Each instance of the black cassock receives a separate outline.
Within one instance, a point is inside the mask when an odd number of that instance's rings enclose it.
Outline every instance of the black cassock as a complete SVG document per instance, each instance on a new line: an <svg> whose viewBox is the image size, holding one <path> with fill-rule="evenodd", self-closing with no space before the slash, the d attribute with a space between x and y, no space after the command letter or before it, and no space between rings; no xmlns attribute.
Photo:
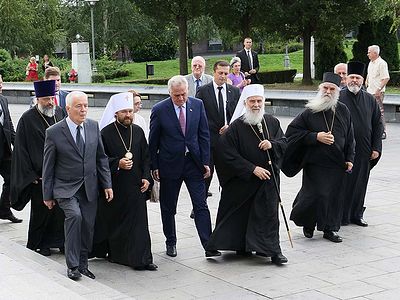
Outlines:
<svg viewBox="0 0 400 300"><path fill-rule="evenodd" d="M115 127L116 124L123 139L129 149L130 133L130 129L118 123L114 122L105 127L101 132L105 152L109 158L109 163L112 176L112 186L114 194L114 198L111 202L107 202L104 197L101 197L99 202L95 228L94 241L92 256L101 257L107 257L110 261L134 267L141 267L152 263L151 242L148 227L148 222L146 200L146 194L141 193L142 179L146 179L151 183L153 182L150 173L150 162L147 143L142 129L136 125L132 124L132 142L133 166L131 170L118 169L119 161L127 152Z"/></svg>
<svg viewBox="0 0 400 300"><path fill-rule="evenodd" d="M37 184L32 183L42 177L42 171L43 155L45 136L45 131L49 126L55 123L54 118L47 117L37 111L37 106L34 106L23 114L18 123L12 159L11 176L11 203L13 208L17 210L22 210L29 201L31 201L31 209L29 226L27 248L34 250L45 248L59 248L64 247L64 213L57 204L51 211L43 204L42 183L39 179ZM55 118L57 122L63 119L63 113L61 108L56 107Z"/></svg>
<svg viewBox="0 0 400 300"><path fill-rule="evenodd" d="M340 92L339 100L347 106L350 112L353 123L355 140L356 141L354 166L353 171L346 181L346 196L342 222L346 223L363 218L364 206L364 201L371 168L377 164L382 152L382 142L381 138L383 133L383 126L379 106L373 96L362 89L355 95L346 88ZM369 159L373 150L379 152L378 158L374 160Z"/></svg>
<svg viewBox="0 0 400 300"><path fill-rule="evenodd" d="M281 253L279 240L278 196L272 178L268 180L261 180L253 174L255 167L259 166L271 170L268 161L267 152L259 149L258 145L263 138L256 126L251 126L245 123L240 117L232 123L225 134L221 136L220 158L221 164L220 181L222 188L215 229L214 230L207 245L207 249L216 250L256 251L271 256ZM279 185L279 165L286 147L286 141L277 118L269 115L264 115L270 137L267 138L267 129L263 123L263 131L266 137L272 144L272 149L269 150Z"/></svg>
<svg viewBox="0 0 400 300"><path fill-rule="evenodd" d="M332 110L314 113L309 108L297 116L289 125L285 135L288 140L288 147L283 160L282 171L289 177L294 176L303 168L302 186L294 201L290 219L294 221L296 225L314 229L317 224L317 230L339 231L342 213L344 192L344 180L347 175L345 162L354 162L354 149L355 143L350 113L345 105L338 103L336 109L335 117ZM330 146L317 141L317 132L329 132L333 122L332 134L334 135L334 143Z"/></svg>

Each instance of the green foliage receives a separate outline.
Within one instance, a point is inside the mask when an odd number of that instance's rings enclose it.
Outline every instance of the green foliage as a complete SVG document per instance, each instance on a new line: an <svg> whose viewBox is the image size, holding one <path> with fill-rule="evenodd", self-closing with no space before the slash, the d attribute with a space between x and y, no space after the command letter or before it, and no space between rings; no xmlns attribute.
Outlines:
<svg viewBox="0 0 400 300"><path fill-rule="evenodd" d="M387 85L389 86L393 86L400 87L400 71L391 71L390 73L389 71L390 79Z"/></svg>
<svg viewBox="0 0 400 300"><path fill-rule="evenodd" d="M11 60L11 56L9 52L5 49L0 49L0 62L4 62L8 60Z"/></svg>
<svg viewBox="0 0 400 300"><path fill-rule="evenodd" d="M129 76L129 71L124 68L124 63L107 59L108 58L103 58L99 60L96 60L96 64L98 69L105 77L105 79L112 79L116 78Z"/></svg>
<svg viewBox="0 0 400 300"><path fill-rule="evenodd" d="M398 41L397 37L396 32L391 32L391 28L393 23L392 18L388 17L385 17L376 24L376 37L377 45L379 45L381 50L380 55L388 64L389 70L399 70L399 60Z"/></svg>
<svg viewBox="0 0 400 300"><path fill-rule="evenodd" d="M376 22L371 22L369 21L364 23L359 26L359 32L357 36L358 41L353 44L353 59L368 64L369 60L367 56L368 46L375 45L373 44L379 45L381 50L380 55L388 64L389 70L395 70L399 69L399 64L398 43L396 33L391 33L392 20L390 17L386 17Z"/></svg>
<svg viewBox="0 0 400 300"><path fill-rule="evenodd" d="M4 81L24 81L24 80L26 76L25 72L25 68L27 64L27 61L23 59L10 59L12 60L7 60L4 62L0 62L0 73L2 76Z"/></svg>
<svg viewBox="0 0 400 300"><path fill-rule="evenodd" d="M358 61L368 64L369 60L366 54L367 54L368 46L369 46L376 43L374 31L373 27L374 27L372 22L368 21L360 25L359 28L357 36L357 40L353 45L352 54L353 52L353 61Z"/></svg>
<svg viewBox="0 0 400 300"><path fill-rule="evenodd" d="M303 44L299 42L295 42L291 41L292 42L288 42L280 41L282 42L278 42L266 43L264 47L265 47L265 51L266 53L275 54L285 53L286 49L286 45L288 48L288 53L295 52L303 49Z"/></svg>
<svg viewBox="0 0 400 300"><path fill-rule="evenodd" d="M104 83L106 79L105 74L101 73L96 73L92 75L92 83ZM78 83L79 81L79 76L78 78Z"/></svg>
<svg viewBox="0 0 400 300"><path fill-rule="evenodd" d="M333 72L334 66L340 62L347 62L347 56L343 48L343 44L340 36L337 36L337 39L328 39L319 40L316 44L315 67L315 79L322 80L323 73L328 71Z"/></svg>
<svg viewBox="0 0 400 300"><path fill-rule="evenodd" d="M176 53L176 45L172 42L166 44L162 43L158 43L157 39L141 45L139 45L133 49L132 49L131 53L133 60L138 62L153 61L157 61L168 60L174 58Z"/></svg>

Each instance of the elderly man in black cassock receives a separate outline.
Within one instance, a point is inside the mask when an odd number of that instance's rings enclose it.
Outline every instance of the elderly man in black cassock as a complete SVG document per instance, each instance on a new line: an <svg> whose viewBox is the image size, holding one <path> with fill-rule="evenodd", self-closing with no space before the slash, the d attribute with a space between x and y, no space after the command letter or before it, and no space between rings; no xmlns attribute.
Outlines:
<svg viewBox="0 0 400 300"><path fill-rule="evenodd" d="M286 146L286 141L277 118L264 113L264 89L262 85L254 84L245 87L240 98L234 116L240 117L229 125L227 132L221 136L220 158L221 164L220 181L222 188L215 229L207 245L208 250L234 250L240 255L250 255L254 251L261 256L271 257L271 262L278 265L288 262L287 258L281 253L279 238L279 229L278 206L279 196L272 180L278 180L277 184L279 187L279 168ZM272 175L271 165L274 169L276 177Z"/></svg>
<svg viewBox="0 0 400 300"><path fill-rule="evenodd" d="M45 256L51 255L50 248L59 248L63 253L64 245L64 214L58 205L54 209L50 210L43 204L42 181L42 169L45 134L47 128L63 119L63 113L61 108L54 103L56 88L56 84L55 80L49 80L34 82L35 95L37 99L37 104L25 112L20 119L17 128L13 154L12 158L11 177L11 195L12 207L17 210L22 210L29 201L31 201L31 209L28 235L27 248L34 250Z"/></svg>
<svg viewBox="0 0 400 300"><path fill-rule="evenodd" d="M352 223L364 227L369 226L363 216L365 210L364 203L370 171L377 163L381 156L382 150L382 142L381 138L384 130L379 106L373 96L361 88L364 81L365 65L360 62L348 62L347 88L343 89L340 93L339 101L345 104L348 108L351 114L354 130L355 141L356 141L354 166L352 174L347 178L345 188L345 198L342 225L346 225Z"/></svg>
<svg viewBox="0 0 400 300"><path fill-rule="evenodd" d="M110 99L102 118L110 123L101 130L105 152L109 158L109 164L112 176L112 186L114 193L114 200L109 202L104 199L100 199L95 228L95 235L92 256L107 257L110 261L132 267L137 270L146 270L155 271L158 267L153 262L148 224L146 200L146 193L153 182L150 173L150 160L146 138L142 128L134 124L134 113L133 94L128 92L113 95Z"/></svg>
<svg viewBox="0 0 400 300"><path fill-rule="evenodd" d="M289 177L294 176L303 168L302 186L294 202L290 218L297 226L303 226L304 237L312 238L316 226L319 231L324 231L323 237L333 242L342 242L342 238L338 234L341 221L343 201L343 188L346 172L351 172L353 165L355 143L350 113L346 106L338 101L340 89L341 76L327 71L323 76L323 81L320 85L318 94L306 104L306 110L297 116L289 125L285 135L288 140L288 146L282 166L282 171Z"/></svg>

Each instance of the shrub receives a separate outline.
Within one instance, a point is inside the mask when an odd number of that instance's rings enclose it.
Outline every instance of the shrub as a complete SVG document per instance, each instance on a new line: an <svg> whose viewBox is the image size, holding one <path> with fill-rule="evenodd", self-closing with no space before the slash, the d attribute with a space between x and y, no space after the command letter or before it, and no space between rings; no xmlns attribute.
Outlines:
<svg viewBox="0 0 400 300"><path fill-rule="evenodd" d="M399 87L400 85L400 71L391 71L390 73L389 71L390 79L387 85L390 86L394 86Z"/></svg>
<svg viewBox="0 0 400 300"><path fill-rule="evenodd" d="M297 71L296 69L291 69L287 70L262 72L258 72L259 79L263 84L284 83L293 82L296 75Z"/></svg>
<svg viewBox="0 0 400 300"><path fill-rule="evenodd" d="M10 60L12 59L10 54L7 50L3 49L0 49L0 62L6 62L4 61Z"/></svg>
<svg viewBox="0 0 400 300"><path fill-rule="evenodd" d="M329 39L320 39L316 44L315 67L315 78L322 81L323 73L328 71L333 72L334 67L337 63L342 62L347 62L347 56L344 50L341 36L331 35Z"/></svg>
<svg viewBox="0 0 400 300"><path fill-rule="evenodd" d="M24 81L24 80L26 76L25 72L25 68L28 62L24 59L11 59L4 62L0 62L0 73L3 77L4 82L5 81Z"/></svg>
<svg viewBox="0 0 400 300"><path fill-rule="evenodd" d="M168 81L171 78L148 78L150 79L145 79L127 80L117 81L113 81L113 83L119 83L136 84L146 84L163 85L167 85Z"/></svg>
<svg viewBox="0 0 400 300"><path fill-rule="evenodd" d="M106 78L104 73L97 73L92 75L92 83L104 83ZM79 82L79 79L78 80Z"/></svg>
<svg viewBox="0 0 400 300"><path fill-rule="evenodd" d="M146 43L140 44L135 47L131 50L131 56L135 62L156 61L168 60L174 58L176 53L176 46L172 43L159 43L155 40L150 43Z"/></svg>
<svg viewBox="0 0 400 300"><path fill-rule="evenodd" d="M110 79L124 77L129 76L129 73L130 74L128 70L124 69L124 63L116 61L111 60L107 58L106 58L101 59L96 61L97 65L97 69L104 75L106 79Z"/></svg>

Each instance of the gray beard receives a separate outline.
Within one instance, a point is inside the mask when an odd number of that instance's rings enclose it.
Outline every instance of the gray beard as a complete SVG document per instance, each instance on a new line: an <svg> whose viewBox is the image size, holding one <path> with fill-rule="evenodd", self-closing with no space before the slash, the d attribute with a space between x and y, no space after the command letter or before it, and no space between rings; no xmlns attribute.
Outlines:
<svg viewBox="0 0 400 300"><path fill-rule="evenodd" d="M263 119L263 118L265 111L264 105L263 105L258 113L255 113L250 109L246 107L246 110L243 116L243 119L244 123L251 125L256 125L260 123Z"/></svg>
<svg viewBox="0 0 400 300"><path fill-rule="evenodd" d="M42 107L42 106L38 104L38 108L40 112L44 115L48 117L53 117L55 114L55 108L57 107L53 106L52 108L44 107Z"/></svg>
<svg viewBox="0 0 400 300"><path fill-rule="evenodd" d="M315 98L309 100L307 104L306 103L306 108L308 108L314 113L330 110L335 108L337 104L339 96L339 92L336 92L331 95L324 95L323 96L322 91L319 91Z"/></svg>
<svg viewBox="0 0 400 300"><path fill-rule="evenodd" d="M356 85L347 85L349 91L353 93L353 94L357 94L360 90L362 88Z"/></svg>

